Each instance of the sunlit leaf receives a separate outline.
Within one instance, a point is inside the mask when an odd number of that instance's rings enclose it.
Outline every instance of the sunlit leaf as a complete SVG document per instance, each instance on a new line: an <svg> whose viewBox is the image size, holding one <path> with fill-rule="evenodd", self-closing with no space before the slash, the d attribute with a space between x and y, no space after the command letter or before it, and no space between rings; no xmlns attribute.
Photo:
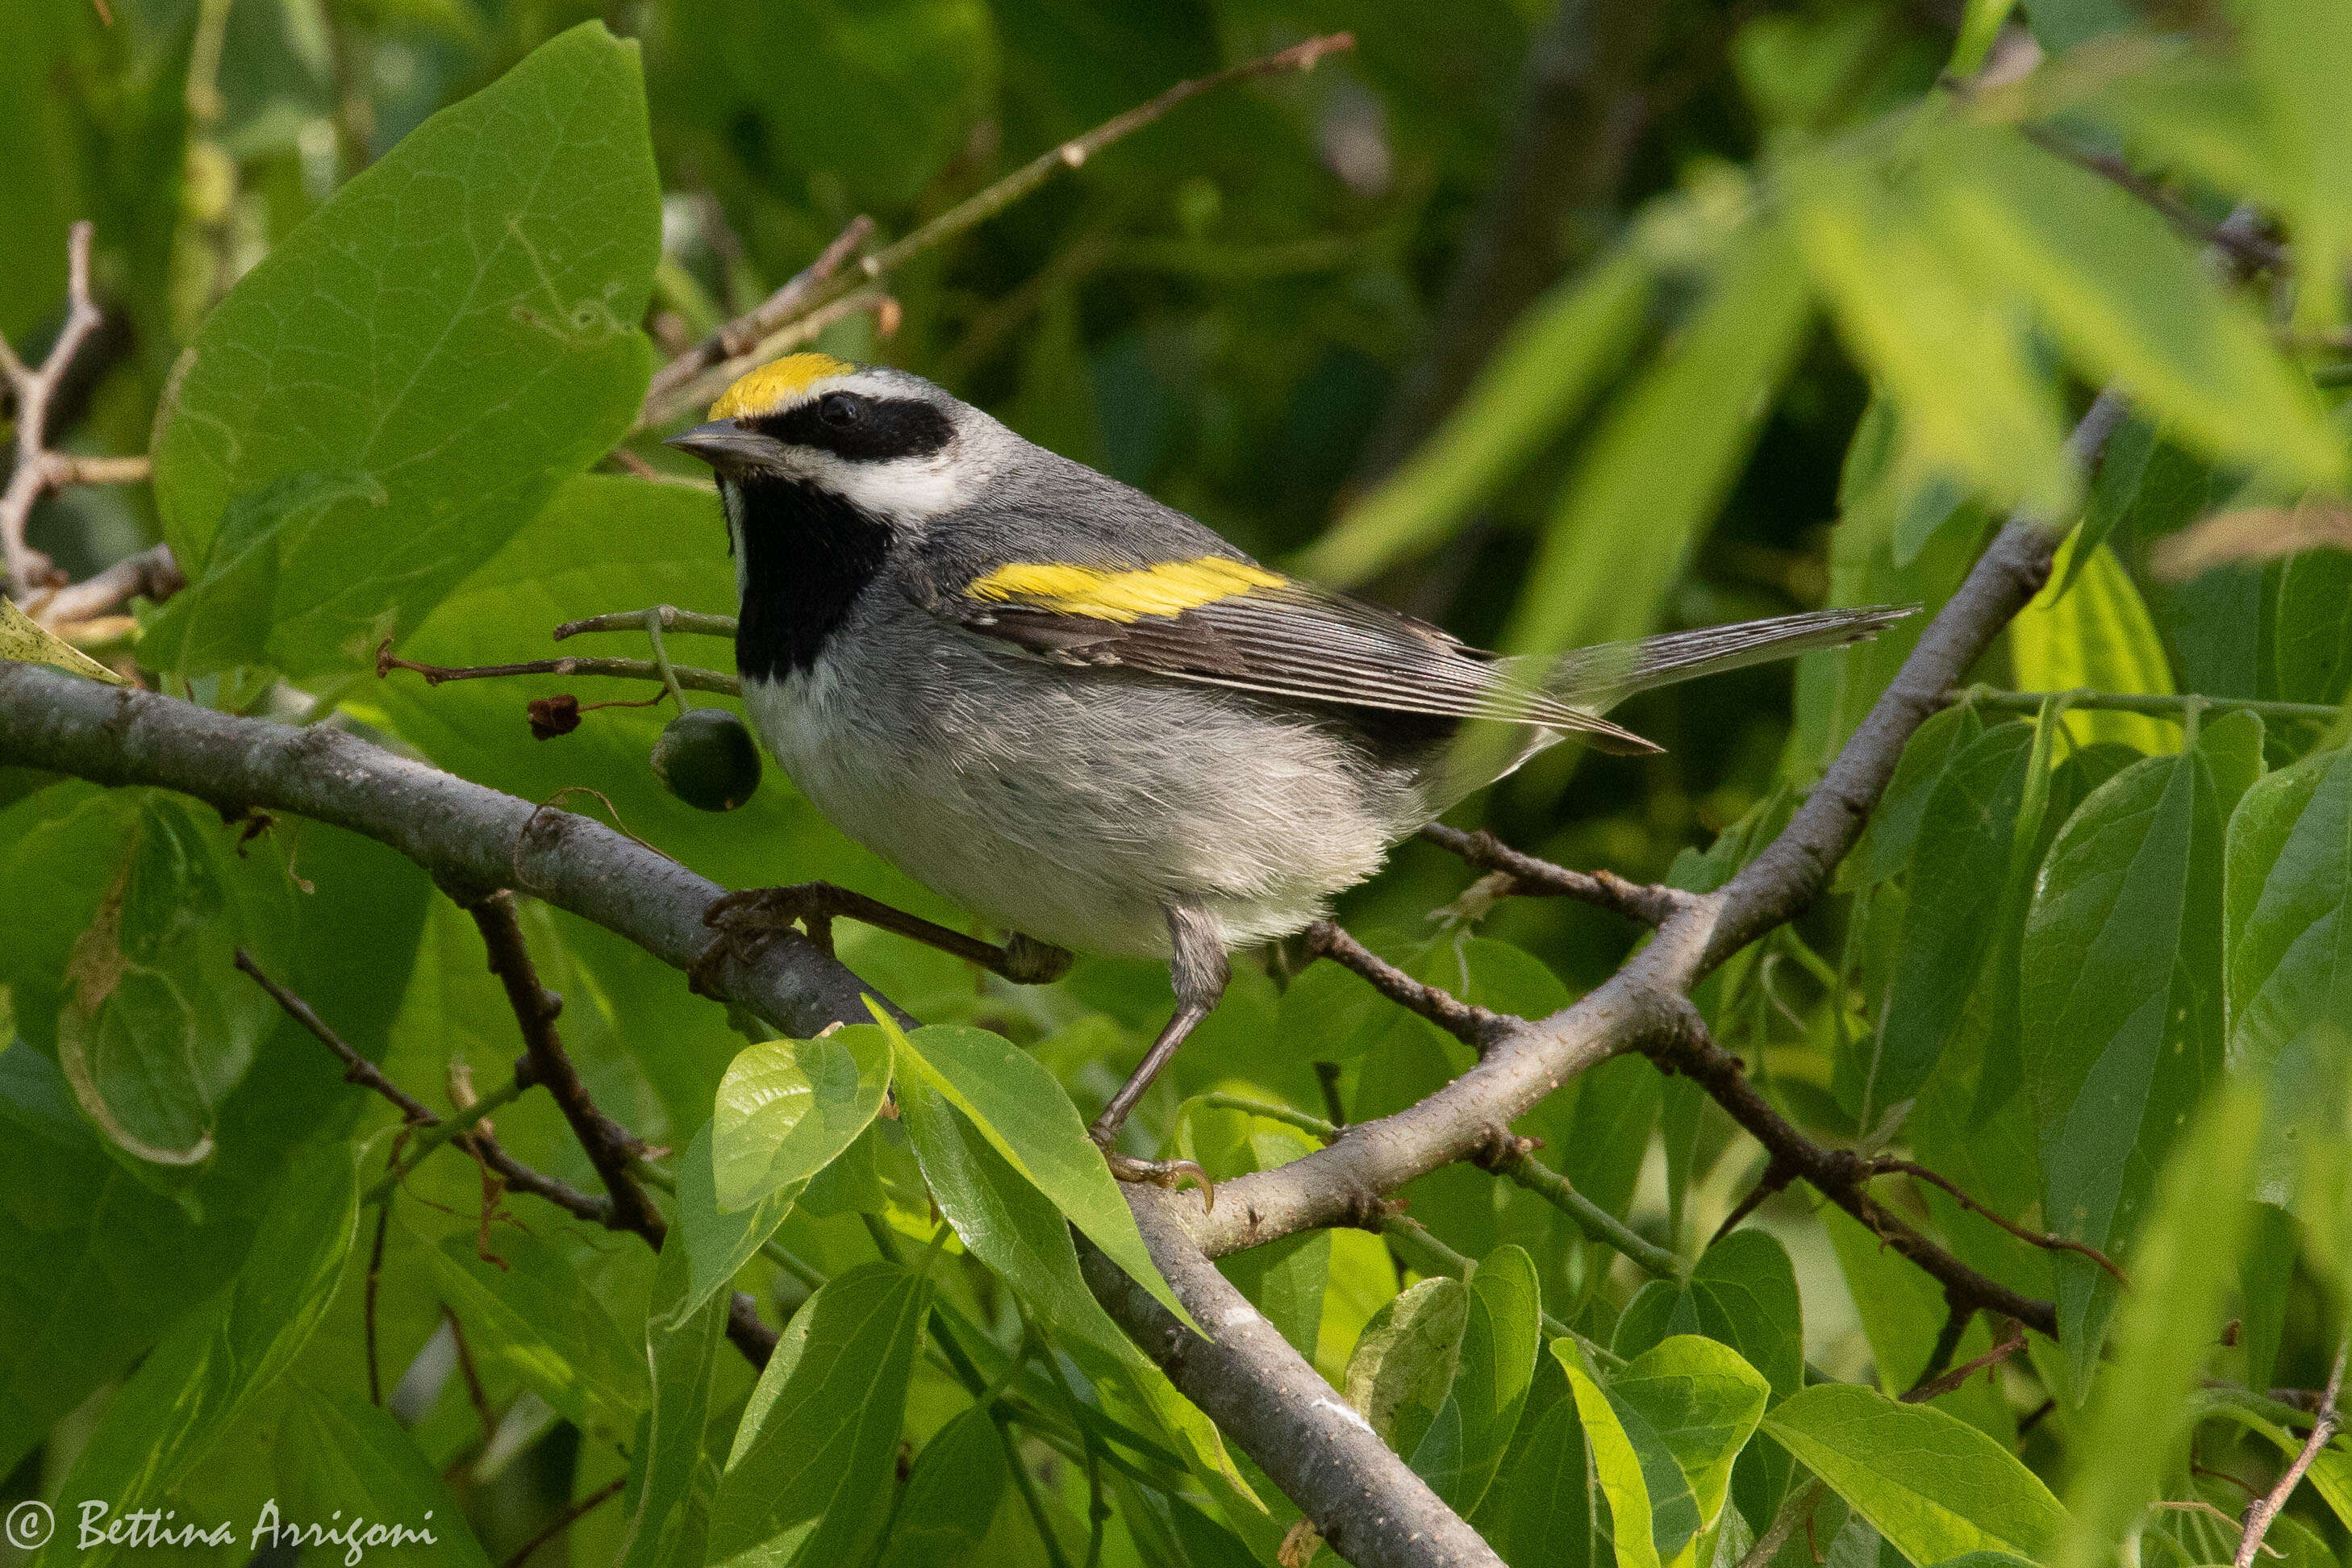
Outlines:
<svg viewBox="0 0 2352 1568"><path fill-rule="evenodd" d="M2072 557L2086 544L2080 533L2062 547L2052 582L2010 625L2009 642L2017 681L2021 689L2042 691L2090 690L2133 694L2168 694L2174 690L2169 661L2142 597L2111 549L2101 545L2077 572ZM2063 721L2079 743L2117 741L2147 753L2173 750L2179 742L2179 727L2145 715L2081 710L2069 712ZM2056 589L2071 577L2073 585L2061 595Z"/></svg>
<svg viewBox="0 0 2352 1568"><path fill-rule="evenodd" d="M2345 462L2341 441L2330 433L2315 399L2276 353L2261 321L2228 300L2171 227L2149 206L2111 183L2036 148L2013 131L1953 129L1928 153L1951 229L1987 277L2023 291L2095 380L2128 385L2136 398L2209 452L2243 461L2289 467L2297 477L2317 483L2339 482Z"/></svg>
<svg viewBox="0 0 2352 1568"><path fill-rule="evenodd" d="M1785 171L1794 205L1794 228L1811 271L1832 305L1842 336L1883 383L1901 411L1906 433L1927 458L1993 501L2027 503L2049 516L2067 510L2079 482L2063 457L2059 414L2053 390L2030 363L2019 324L2003 300L1979 286L1927 220L1915 190L1889 191L1874 171L1858 159L1819 157L1792 164Z"/></svg>
<svg viewBox="0 0 2352 1568"><path fill-rule="evenodd" d="M856 1024L811 1040L774 1040L751 1046L734 1058L720 1086L711 1121L711 1147L719 1207L730 1211L746 1208L786 1185L804 1183L845 1149L879 1110L889 1082L890 1041L873 1025Z"/></svg>
<svg viewBox="0 0 2352 1568"><path fill-rule="evenodd" d="M1442 539L1465 512L1530 457L1540 443L1570 421L1628 345L1654 282L1651 265L1639 247L1628 245L1529 308L1457 406L1396 473L1351 509L1299 563L1304 574L1338 584L1360 581L1389 563Z"/></svg>
<svg viewBox="0 0 2352 1568"><path fill-rule="evenodd" d="M1818 1385L1780 1404L1764 1419L1764 1426L1914 1563L1935 1563L1972 1552L1991 1550L2040 1562L2065 1525L2064 1511L2046 1486L2005 1448L1974 1428L1934 1408L1899 1404L1868 1388L1836 1384Z"/></svg>
<svg viewBox="0 0 2352 1568"><path fill-rule="evenodd" d="M1789 238L1777 225L1758 222L1742 230L1713 268L1706 299L1676 334L1664 358L1614 403L1562 494L1503 639L1511 651L1535 654L1644 635L1655 627L1659 609L1748 451L1811 316L1811 292Z"/></svg>
<svg viewBox="0 0 2352 1568"><path fill-rule="evenodd" d="M1123 1195L1065 1090L1034 1058L986 1030L953 1026L932 1026L898 1037L901 1082L909 1069L919 1073L1080 1231L1184 1322L1191 1319L1154 1267Z"/></svg>
<svg viewBox="0 0 2352 1568"><path fill-rule="evenodd" d="M484 556L531 517L562 479L604 453L632 420L650 366L641 320L660 242L657 189L635 46L587 23L549 41L492 86L429 120L275 247L208 316L159 414L154 484L168 541L200 592L165 616L179 629L196 608L237 621L210 667L266 656L285 669L357 671L380 637L408 631Z"/></svg>

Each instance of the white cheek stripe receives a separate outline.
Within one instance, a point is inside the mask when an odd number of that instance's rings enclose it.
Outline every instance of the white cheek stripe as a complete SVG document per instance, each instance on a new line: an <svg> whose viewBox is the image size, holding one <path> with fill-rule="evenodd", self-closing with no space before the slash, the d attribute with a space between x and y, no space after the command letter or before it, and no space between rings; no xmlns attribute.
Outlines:
<svg viewBox="0 0 2352 1568"><path fill-rule="evenodd" d="M894 522L919 521L967 505L983 477L964 454L960 439L932 457L852 462L829 454L802 448L793 451L790 468L800 476L846 499L877 516Z"/></svg>

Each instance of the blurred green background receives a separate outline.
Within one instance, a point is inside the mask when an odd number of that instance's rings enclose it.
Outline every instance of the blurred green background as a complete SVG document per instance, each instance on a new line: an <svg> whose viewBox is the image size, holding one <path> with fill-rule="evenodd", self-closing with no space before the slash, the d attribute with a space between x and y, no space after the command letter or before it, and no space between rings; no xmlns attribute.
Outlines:
<svg viewBox="0 0 2352 1568"><path fill-rule="evenodd" d="M1929 5L1371 4L892 0L868 4L475 5L469 0L110 0L111 26L88 0L6 0L0 120L0 210L11 214L0 331L36 346L58 310L68 220L94 216L108 337L83 367L66 426L77 449L140 450L175 357L211 302L357 168L562 27L592 16L642 43L666 204L653 331L677 345L764 296L860 213L895 237L1029 157L1183 79L1330 30L1352 29L1359 45L1310 72L1225 89L1194 101L891 279L899 327L884 340L863 315L829 331L824 346L924 373L1034 438L1185 508L1265 559L1289 557L1431 431L1519 310L1599 251L1647 196L1707 180L1792 122L1859 115L1924 89L1949 48L1948 21ZM1530 847L1649 878L1744 812L1772 782L1788 714L1789 671L1769 668L1643 699L1624 718L1670 748L1656 761L1583 757L1536 769L1496 801L1497 825ZM1866 393L1825 331L1811 335L1707 542L1667 601L1668 624L1698 624L1819 604L1840 459ZM1478 642L1499 637L1583 423L1571 421L1452 541L1377 577L1371 591ZM77 578L154 536L144 489L77 489L42 503L32 538ZM1602 973L1622 934L1583 911L1538 906L1508 912L1509 925L1580 973ZM1370 895L1406 916L1433 901L1431 889L1398 876Z"/></svg>

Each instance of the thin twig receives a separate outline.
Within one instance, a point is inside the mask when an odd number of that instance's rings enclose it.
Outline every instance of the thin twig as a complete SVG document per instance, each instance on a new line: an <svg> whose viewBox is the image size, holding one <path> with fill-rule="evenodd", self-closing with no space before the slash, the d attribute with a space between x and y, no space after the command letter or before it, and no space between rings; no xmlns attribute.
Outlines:
<svg viewBox="0 0 2352 1568"><path fill-rule="evenodd" d="M1766 1201L1785 1190L1801 1173L1779 1161L1768 1159L1766 1166L1755 1184L1727 1215L1710 1238L1710 1246L1728 1235Z"/></svg>
<svg viewBox="0 0 2352 1568"><path fill-rule="evenodd" d="M2247 711L2267 719L2316 722L2330 722L2342 712L2338 705L2209 696L2198 693L2173 695L2105 692L2083 688L2061 692L2006 691L1978 686L1955 689L1947 694L1948 702L2001 711L2038 714L2046 703L2056 701L2070 709L2135 713L2182 721L2192 708L2213 711Z"/></svg>
<svg viewBox="0 0 2352 1568"><path fill-rule="evenodd" d="M2153 209L2185 236L2227 253L2244 273L2268 272L2284 273L2292 268L2288 252L2250 226L2238 227L2206 218L2115 154L2080 146L2043 125L2021 126L2024 136L2050 153L2107 180Z"/></svg>
<svg viewBox="0 0 2352 1568"><path fill-rule="evenodd" d="M1870 1197L1864 1183L1875 1171L1871 1162L1850 1151L1823 1148L1793 1127L1748 1080L1738 1058L1712 1041L1694 1010L1685 1014L1684 1026L1673 1037L1649 1043L1642 1048L1663 1068L1685 1073L1766 1148L1773 1165L1801 1178L1859 1221L1885 1244L1916 1264L1945 1287L1948 1300L1963 1301L2017 1319L2053 1340L2057 1333L2056 1310L2051 1302L2029 1298L1969 1268Z"/></svg>
<svg viewBox="0 0 2352 1568"><path fill-rule="evenodd" d="M1031 1517L1052 1568L1071 1568L1066 1553L1058 1539L1034 1478L1005 1418L992 1412L1012 1477Z"/></svg>
<svg viewBox="0 0 2352 1568"><path fill-rule="evenodd" d="M1649 926L1659 926L1691 900L1691 895L1666 886L1632 883L1610 871L1580 872L1523 853L1506 845L1486 829L1468 832L1434 823L1422 830L1423 837L1458 856L1473 867L1507 878L1509 882L1496 889L1497 896L1567 897L1606 909Z"/></svg>
<svg viewBox="0 0 2352 1568"><path fill-rule="evenodd" d="M1675 1251L1647 1240L1596 1203L1577 1191L1566 1176L1533 1158L1539 1141L1505 1133L1495 1141L1493 1152L1475 1162L1538 1196L1570 1217L1589 1238L1612 1248L1655 1278L1680 1280L1687 1275L1687 1266Z"/></svg>
<svg viewBox="0 0 2352 1568"><path fill-rule="evenodd" d="M1310 70L1325 55L1353 47L1353 36L1342 33L1311 38L1292 47L1197 79L1179 82L1150 100L1043 154L928 222L906 237L811 283L750 349L729 352L724 359L700 363L693 373L663 382L658 397L650 393L636 426L640 430L666 424L754 364L790 345L787 337L870 282L879 279L917 255L969 230L1024 196L1061 171L1076 168L1111 144L1153 122L1195 96L1234 82L1288 70Z"/></svg>
<svg viewBox="0 0 2352 1568"><path fill-rule="evenodd" d="M34 595L25 605L28 615L55 630L120 612L131 599L143 597L160 605L186 584L169 545L159 544L124 558L87 579Z"/></svg>
<svg viewBox="0 0 2352 1568"><path fill-rule="evenodd" d="M593 1494L571 1505L504 1562L500 1568L520 1568L537 1550L590 1511L623 1490L627 1478L624 1475L616 1478Z"/></svg>
<svg viewBox="0 0 2352 1568"><path fill-rule="evenodd" d="M2025 1227L1977 1201L1947 1177L1913 1162L1883 1155L1872 1160L1864 1179L1888 1173L1907 1174L1930 1183L1948 1194L1965 1208L1982 1216L2019 1239L2043 1249L2072 1251L2091 1259L2127 1289L2130 1282L2126 1275L2103 1251L2090 1245Z"/></svg>
<svg viewBox="0 0 2352 1568"><path fill-rule="evenodd" d="M1360 976L1386 997L1443 1028L1482 1053L1515 1022L1484 1007L1461 1001L1440 988L1426 984L1371 952L1333 921L1322 921L1308 928L1303 947L1308 958L1327 957Z"/></svg>
<svg viewBox="0 0 2352 1568"><path fill-rule="evenodd" d="M668 1227L629 1168L638 1151L635 1139L597 1108L563 1047L556 1024L562 1005L561 997L542 988L524 941L512 893L501 889L467 907L485 942L490 972L500 981L524 1038L528 1070L519 1064L516 1076L548 1089L614 1201L603 1223L609 1227L636 1232L659 1250Z"/></svg>
<svg viewBox="0 0 2352 1568"><path fill-rule="evenodd" d="M241 946L234 952L234 966L249 975L282 1010L321 1042L345 1065L344 1080L370 1089L399 1108L408 1124L423 1128L436 1124L440 1119L424 1104L388 1079L375 1064L362 1056L325 1024L305 1001L270 978Z"/></svg>
<svg viewBox="0 0 2352 1568"><path fill-rule="evenodd" d="M531 675L586 676L659 681L662 675L651 659L571 657L479 667L441 667L393 656L388 638L378 649L375 668L380 678L397 668L422 674L431 686L455 680ZM735 677L696 667L672 665L678 684L689 689L740 696L740 681Z"/></svg>
<svg viewBox="0 0 2352 1568"><path fill-rule="evenodd" d="M16 462L5 487L0 489L0 590L21 599L47 583L54 569L48 558L29 546L26 536L32 509L42 496L67 483L121 482L145 475L130 472L127 460L79 459L61 457L48 450L48 426L56 398L72 363L103 319L90 293L91 223L75 222L68 234L68 315L47 354L37 367L27 367L4 338L0 340L0 372L14 397Z"/></svg>
<svg viewBox="0 0 2352 1568"><path fill-rule="evenodd" d="M2352 1332L2341 1342L2310 1434L2296 1456L2268 1494L2251 1500L2242 1520L2243 1533L2233 1561L2233 1568L2250 1568L2267 1531L2304 1477L2341 1424L2337 1404L2346 1373L2347 1353L2352 1353Z"/></svg>
<svg viewBox="0 0 2352 1568"><path fill-rule="evenodd" d="M471 1404L481 1425L484 1443L496 1434L497 1421L477 1363L461 1321L454 1310L443 1304L443 1318L450 1331L457 1362Z"/></svg>
<svg viewBox="0 0 2352 1568"><path fill-rule="evenodd" d="M387 1242L390 1205L379 1207L363 1284L363 1349L370 1401L380 1408L383 1402L379 1360L378 1300L383 1265Z"/></svg>
<svg viewBox="0 0 2352 1568"><path fill-rule="evenodd" d="M599 632L644 632L648 615L656 617L660 630L733 639L739 624L736 616L685 611L671 605L658 605L647 610L608 613L562 624L553 630L552 640L562 641L577 635Z"/></svg>
<svg viewBox="0 0 2352 1568"><path fill-rule="evenodd" d="M582 1220L608 1228L630 1229L658 1251L667 1226L634 1183L634 1173L653 1169L636 1157L638 1141L587 1104L589 1117L622 1145L631 1186L652 1223L631 1225L620 1217L624 1212L614 1200L588 1194L514 1158L498 1142L486 1120L491 1111L511 1102L541 1078L521 1076L464 1108L456 1118L444 1121L394 1084L331 1029L303 1000L268 978L241 949L236 965L256 979L282 1008L329 1047L346 1067L346 1079L376 1092L401 1110L408 1125L419 1131L405 1164L399 1163L400 1150L394 1151L394 1168L363 1196L363 1203L383 1205L395 1189L401 1174L444 1142L457 1142L509 1190L538 1196ZM776 1344L777 1333L761 1320L750 1297L740 1290L730 1297L728 1337L755 1367L764 1367ZM541 992L541 1009L552 1009L542 1021L524 1024L527 1039L539 1033L561 1058L561 1039L553 1039L553 1014L561 1005ZM499 968L504 935L493 944L493 968L503 983L514 965ZM587 1095L564 1056L559 1071L569 1074L582 1101ZM536 979L525 952L520 968L535 988ZM776 1249L788 1268L807 1268ZM521 935L517 925L512 939L519 948ZM587 1136L575 1131L586 1148Z"/></svg>
<svg viewBox="0 0 2352 1568"><path fill-rule="evenodd" d="M1926 1377L1902 1396L1904 1402L1923 1404L1961 1387L1976 1373L1999 1364L2024 1348L2023 1328L2015 1319L2006 1320L2002 1335L1990 1350L1963 1365L1936 1376ZM1948 1323L1958 1322L1965 1326L1967 1319L1957 1310ZM1956 1347L1958 1334L1953 1335Z"/></svg>
<svg viewBox="0 0 2352 1568"><path fill-rule="evenodd" d="M1923 1397L1920 1391L1941 1378L1949 1366L1960 1342L1976 1313L1975 1305L1965 1300L1949 1301L1947 1316L1927 1361L1912 1387L1903 1397L1908 1402Z"/></svg>
<svg viewBox="0 0 2352 1568"><path fill-rule="evenodd" d="M1740 1560L1738 1568L1761 1568L1772 1562L1785 1545L1799 1524L1808 1521L1824 1484L1817 1478L1788 1496L1765 1533Z"/></svg>
<svg viewBox="0 0 2352 1568"><path fill-rule="evenodd" d="M728 360L748 353L764 338L802 313L805 301L839 269L840 266L871 239L875 226L870 217L862 215L852 220L810 265L784 283L758 306L719 327L698 343L661 367L652 378L643 405L648 411L668 402L675 391ZM657 423L648 414L640 416L640 425Z"/></svg>

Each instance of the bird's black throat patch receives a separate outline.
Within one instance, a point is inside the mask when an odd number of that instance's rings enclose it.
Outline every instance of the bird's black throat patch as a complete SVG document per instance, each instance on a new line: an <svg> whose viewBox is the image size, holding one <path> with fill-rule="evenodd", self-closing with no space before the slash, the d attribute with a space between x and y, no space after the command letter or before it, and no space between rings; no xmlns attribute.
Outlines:
<svg viewBox="0 0 2352 1568"><path fill-rule="evenodd" d="M743 588L736 643L738 672L746 679L779 680L808 669L885 562L889 542L888 527L842 496L819 487L776 476L730 477L736 493L738 547L742 552Z"/></svg>

